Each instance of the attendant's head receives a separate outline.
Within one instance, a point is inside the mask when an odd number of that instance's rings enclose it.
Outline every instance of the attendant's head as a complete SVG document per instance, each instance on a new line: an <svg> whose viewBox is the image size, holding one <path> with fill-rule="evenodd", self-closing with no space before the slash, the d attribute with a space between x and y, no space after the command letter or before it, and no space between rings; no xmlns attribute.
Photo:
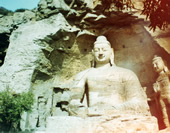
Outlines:
<svg viewBox="0 0 170 133"><path fill-rule="evenodd" d="M168 70L167 66L166 66L164 61L163 60L160 56L155 55L152 61L153 65L154 68L157 73L164 73L168 72Z"/></svg>

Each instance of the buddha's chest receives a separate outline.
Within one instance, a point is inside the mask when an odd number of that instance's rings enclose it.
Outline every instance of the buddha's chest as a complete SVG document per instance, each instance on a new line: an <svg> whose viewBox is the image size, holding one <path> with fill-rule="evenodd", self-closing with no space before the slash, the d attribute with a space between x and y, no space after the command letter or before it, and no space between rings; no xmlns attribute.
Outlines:
<svg viewBox="0 0 170 133"><path fill-rule="evenodd" d="M85 92L88 93L89 105L91 106L95 106L99 104L105 105L113 105L124 102L125 95L125 90L124 92L125 87L125 83L123 82L122 81L122 77L120 73L119 72L107 70L103 71L102 70L100 71L94 71L87 75L86 80L86 87L88 91Z"/></svg>
<svg viewBox="0 0 170 133"><path fill-rule="evenodd" d="M105 94L109 95L111 93L122 93L124 89L124 82L123 84L121 76L117 73L106 71L104 72L100 71L102 72L98 71L100 72L96 72L87 76L86 83L86 87L87 87L89 92L100 92L98 93L102 95Z"/></svg>

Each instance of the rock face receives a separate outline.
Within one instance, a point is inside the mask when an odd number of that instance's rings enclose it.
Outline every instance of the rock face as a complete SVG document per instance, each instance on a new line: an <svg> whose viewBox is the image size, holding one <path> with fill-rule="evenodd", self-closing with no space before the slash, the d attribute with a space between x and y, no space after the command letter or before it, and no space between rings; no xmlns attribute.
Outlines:
<svg viewBox="0 0 170 133"><path fill-rule="evenodd" d="M159 46L144 27L145 25L144 21L128 13L116 12L112 12L109 14L104 14L98 10L92 10L95 5L90 6L91 4L89 0L83 1L87 4L82 4L82 1L75 1L72 3L68 0L65 2L61 0L41 0L38 8L35 13L31 12L17 13L12 16L4 16L0 18L0 34L10 35L10 42L4 63L0 68L0 90L2 91L8 87L12 89L17 93L26 92L32 90L35 95L35 103L33 106L33 111L30 113L24 113L22 117L21 126L21 130L30 129L41 128L46 126L46 121L49 116L68 116L68 113L64 110L64 106L67 106L69 99L69 93L66 92L69 90L71 78L77 73L90 67L92 58L91 52L96 36L103 35L107 37L115 51L115 61L118 66L124 67L133 70L137 75L143 87L147 88L146 91L149 98L153 95L152 84L155 81L156 77L155 73L152 68L152 59L155 54L158 54L169 59L169 54L164 49ZM156 115L155 106L154 101L149 101L150 108L153 115ZM155 133L158 128L153 124L155 127ZM115 121L111 119L111 122L116 123ZM50 123L47 128L51 127ZM9 20L7 24L5 20ZM141 123L144 123L142 118ZM13 26L15 22L15 29ZM14 19L14 22L10 21ZM146 127L147 130L151 130ZM109 128L108 130L113 130Z"/></svg>
<svg viewBox="0 0 170 133"><path fill-rule="evenodd" d="M56 49L51 47L47 45L44 39L49 36L55 36L57 32L63 33L63 31L68 32L75 32L79 29L70 27L66 20L64 18L62 14L57 15L52 17L46 20L39 21L35 23L31 22L19 27L16 31L13 32L10 38L10 45L6 56L4 65L1 67L0 74L2 79L0 85L1 83L1 91L7 87L12 88L15 93L27 92L31 89L35 90L35 95L36 101L38 104L38 108L37 105L34 107L38 109L38 113L36 109L29 118L31 120L36 119L35 124L29 123L32 125L26 125L26 128L33 129L35 128L39 119L40 119L40 123L38 123L38 127L43 125L41 120L46 118L41 118L41 116L45 116L44 113L48 115L51 110L47 111L51 106L51 102L50 98L52 97L52 92L50 88L52 88L53 84L48 84L51 83L53 69L52 71L52 67L53 65L48 58L51 58L48 52L57 51ZM40 82L44 84L44 89L42 87L38 86ZM46 27L46 29L42 29L42 27ZM41 114L40 118L38 114ZM59 45L58 49L61 47ZM38 90L42 88L43 90ZM48 91L48 93L45 92ZM47 94L47 96L44 95Z"/></svg>
<svg viewBox="0 0 170 133"><path fill-rule="evenodd" d="M3 33L11 33L12 30L16 28L17 28L17 26L32 20L34 17L35 19L35 13L32 11L27 10L24 12L16 12L8 16L1 16L0 19L0 28L1 26L0 30L0 34Z"/></svg>
<svg viewBox="0 0 170 133"><path fill-rule="evenodd" d="M51 68L51 64L49 60L47 60L43 51L46 52L51 51L54 49L40 42L37 41L40 40L49 35L55 35L58 31L62 29L61 27L64 26L65 29L67 23L64 18L61 14L58 14L58 15L54 17L54 16L47 20L40 21L35 23L33 22L28 23L25 25L20 26L16 31L14 31L10 38L10 42L11 42L6 56L4 65L0 68L3 72L3 74L6 70L6 77L11 76L9 77L13 77L12 80L7 78L6 80L4 77L4 82L8 82L10 88L15 88L15 91L28 91L32 85L27 81L31 82L30 81L35 79L38 73L42 73L40 74L46 73L44 76L48 79L50 79L50 72L48 72ZM44 67L46 68L42 71L37 67ZM73 28L68 27L68 31L72 32ZM42 27L46 27L48 29L42 29ZM21 82L21 84L16 84L17 82ZM51 27L56 27L56 29L55 29ZM33 74L34 72L35 70L35 74Z"/></svg>
<svg viewBox="0 0 170 133"><path fill-rule="evenodd" d="M1 17L0 15L0 42L1 46L0 51L0 64L1 66L4 62L4 58L6 54L7 49L9 44L9 37L11 34L11 32L17 28L18 28L19 25L26 23L33 20L34 18L35 20L35 13L32 11L27 10L24 12L19 12L11 13L10 15L6 16L2 15Z"/></svg>

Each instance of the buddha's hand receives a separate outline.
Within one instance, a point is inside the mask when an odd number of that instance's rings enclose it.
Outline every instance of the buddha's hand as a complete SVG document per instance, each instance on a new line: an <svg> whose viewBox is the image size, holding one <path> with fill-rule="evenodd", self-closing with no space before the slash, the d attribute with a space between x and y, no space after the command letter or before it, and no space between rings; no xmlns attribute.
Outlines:
<svg viewBox="0 0 170 133"><path fill-rule="evenodd" d="M160 92L160 84L157 82L153 84L153 88L155 92L156 93Z"/></svg>
<svg viewBox="0 0 170 133"><path fill-rule="evenodd" d="M73 99L75 100L71 100L69 105L72 106L77 107L81 107L85 106L81 103L79 99Z"/></svg>
<svg viewBox="0 0 170 133"><path fill-rule="evenodd" d="M75 116L86 117L87 113L87 108L79 101L81 100L75 99L73 100L71 100L68 107L70 109L68 110L70 115L73 116Z"/></svg>
<svg viewBox="0 0 170 133"><path fill-rule="evenodd" d="M111 106L112 107L107 106L105 107L89 107L88 110L88 116L97 116L110 115L114 114L118 111L117 110L115 107Z"/></svg>
<svg viewBox="0 0 170 133"><path fill-rule="evenodd" d="M112 115L116 114L118 114L116 113L121 111L119 108L119 106L112 106L107 109L105 109L105 115Z"/></svg>

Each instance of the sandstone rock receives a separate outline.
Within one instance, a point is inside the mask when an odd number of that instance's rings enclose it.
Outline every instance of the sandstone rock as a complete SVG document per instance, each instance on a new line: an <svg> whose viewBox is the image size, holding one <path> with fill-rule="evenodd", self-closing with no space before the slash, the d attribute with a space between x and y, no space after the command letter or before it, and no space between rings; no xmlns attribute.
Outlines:
<svg viewBox="0 0 170 133"><path fill-rule="evenodd" d="M47 0L49 1L44 0L40 0L40 3L39 1L38 6L39 10L43 11L47 9L45 8L51 8L61 10L69 10L70 9L68 5L62 0ZM49 12L45 12L43 13L47 13Z"/></svg>
<svg viewBox="0 0 170 133"><path fill-rule="evenodd" d="M13 22L13 16L4 16L0 18L0 25L1 29L0 27L0 33L10 33L13 27L12 28Z"/></svg>
<svg viewBox="0 0 170 133"><path fill-rule="evenodd" d="M165 128L167 129L160 130L159 133L170 133L170 128Z"/></svg>
<svg viewBox="0 0 170 133"><path fill-rule="evenodd" d="M62 0L53 0L51 4L51 7L54 7L58 9L69 10L70 9L68 5L66 5L66 3Z"/></svg>
<svg viewBox="0 0 170 133"><path fill-rule="evenodd" d="M40 2L38 4L38 12L36 12L36 19L39 20L44 19L42 18L47 18L52 15L56 14L60 12L69 12L70 8L63 0L47 0L49 1L44 0L40 0Z"/></svg>
<svg viewBox="0 0 170 133"><path fill-rule="evenodd" d="M85 125L85 123L84 119L76 117L60 116L56 116L58 117L49 117L47 120L47 125L46 132L49 133L54 133L56 131L60 133L90 133L88 128L85 128L89 126Z"/></svg>
<svg viewBox="0 0 170 133"><path fill-rule="evenodd" d="M93 9L94 7L94 5L93 0L83 0L83 1L86 5L88 8Z"/></svg>
<svg viewBox="0 0 170 133"><path fill-rule="evenodd" d="M34 22L29 22L21 26L13 32L10 38L10 45L3 65L0 69L0 86L1 91L8 87L12 89L15 93L19 93L26 92L33 88L36 100L34 107L34 111L28 115L29 119L25 119L21 125L23 130L28 129L33 129L37 126L45 126L46 117L50 115L51 107L52 107L51 103L52 99L52 92L48 90L52 87L51 81L46 79L52 79L51 72L49 71L52 67L50 61L46 57L44 52L49 52L53 50L50 45L42 42L43 39L49 36L55 36L59 33L68 32L77 32L79 29L75 27L73 28L67 23L62 14L58 14L45 20ZM43 83L44 83L44 91L41 90ZM48 82L42 82L43 80ZM40 99L42 98L43 102ZM39 123L37 123L38 121L39 119Z"/></svg>
<svg viewBox="0 0 170 133"><path fill-rule="evenodd" d="M118 115L114 114L116 115L106 116L100 116L96 117L82 118L67 116L63 116L49 117L47 121L47 125L46 132L48 133L52 133L56 131L60 132L61 133L86 133L112 133L110 132L117 133L126 133L124 132L132 133L139 132L154 133L152 132L157 133L158 131L157 121L156 118L148 116L144 117L139 115L131 115L129 116L124 114Z"/></svg>
<svg viewBox="0 0 170 133"><path fill-rule="evenodd" d="M167 28L167 29L163 31L157 28L154 32L151 30L150 31L148 27L145 27L147 30L157 42L164 50L165 48L165 52L166 50L170 55L170 48L169 43L170 37L168 36L169 34L170 28Z"/></svg>
<svg viewBox="0 0 170 133"><path fill-rule="evenodd" d="M27 113L25 112L24 111L22 115L21 115L20 128L24 131L26 128Z"/></svg>
<svg viewBox="0 0 170 133"><path fill-rule="evenodd" d="M47 6L47 1L43 0L40 0L38 4L38 7L42 9L43 9L47 8L48 4Z"/></svg>
<svg viewBox="0 0 170 133"><path fill-rule="evenodd" d="M14 13L13 17L14 25L19 25L26 22L27 21L24 17L24 13L22 12L18 12Z"/></svg>
<svg viewBox="0 0 170 133"><path fill-rule="evenodd" d="M20 25L32 20L34 17L35 19L35 13L31 12L33 11L26 10L25 12L16 12L10 15L6 16L1 16L0 19L0 40L1 46L0 53L1 51L0 56L1 61L0 65L2 65L4 61L4 58L6 54L5 50L8 48L9 42L9 37L12 31L16 29L17 27L18 29L18 25Z"/></svg>
<svg viewBox="0 0 170 133"><path fill-rule="evenodd" d="M12 30L14 30L14 26L15 26L25 23L29 21L35 17L35 13L31 12L33 11L26 10L25 12L15 12L12 17L12 15L10 16L6 16L0 17L0 28L1 26L0 31L0 33L11 33Z"/></svg>
<svg viewBox="0 0 170 133"><path fill-rule="evenodd" d="M36 43L38 39L39 40L42 39L46 36L53 34L54 34L62 28L71 32L73 32L77 30L78 29L73 29L70 27L65 25L69 25L64 19L64 17L60 14L59 13L56 17L54 16L46 20L41 21L34 23L31 22L19 27L20 28L15 31L14 31L10 38L10 45L5 59L5 63L1 68L0 72L1 76L1 83L5 83L7 82L9 87L14 89L15 88L16 93L19 92L26 91L30 90L32 77L35 70L39 65L40 61L41 62L45 65L47 65L45 63L49 64L48 68L50 65L49 61L44 57L42 50L47 48L47 46L42 46ZM46 27L48 29L42 29L42 27ZM11 74L10 78L7 77ZM42 56L44 59L46 60L42 60ZM51 27L56 27L56 29ZM16 84L16 83L20 83L21 84ZM2 76L5 75L7 76Z"/></svg>
<svg viewBox="0 0 170 133"><path fill-rule="evenodd" d="M137 74L143 86L147 86L147 93L149 97L152 93L152 83L155 77L152 69L151 60L154 54L158 53L169 57L166 52L155 43L152 37L148 33L143 27L143 20L128 13L121 13L116 12L106 16L102 15L101 10L96 10L90 11L85 9L89 8L93 9L97 3L87 0L76 1L73 4L72 9L62 0L40 0L39 7L36 11L36 15L40 17L39 21L29 21L35 18L35 13L31 11L26 11L23 13L17 13L12 16L0 16L0 33L6 33L10 34L13 30L10 40L10 45L5 60L4 64L0 69L0 91L8 87L12 88L17 94L26 91L33 90L36 100L35 105L33 105L34 111L30 114L24 113L22 122L21 123L21 129L32 129L38 126L42 127L46 126L46 118L51 115L56 116L66 116L58 120L67 119L69 121L74 121L73 126L68 128L72 129L76 124L82 126L85 132L84 125L76 121L77 118L65 117L69 114L61 109L65 108L65 106L62 102L68 101L69 97L63 88L63 92L54 93L53 87L64 88L69 88L71 83L68 85L66 81L79 72L90 67L90 61L92 60L91 51L96 36L102 34L107 36L111 42L112 46L115 50L115 60L117 65L131 69ZM143 119L135 117L129 118L128 119L126 124L120 123L130 132L132 125L140 126L144 125L143 128L149 130L157 122L154 121L149 128L150 122L143 124ZM124 131L110 128L110 122L119 127L115 121L111 119L106 123L104 118L104 123L100 123L96 132L105 131L111 132L112 130L117 132ZM166 46L166 51L168 46L168 37L163 34L159 34L155 39L162 45ZM58 12L62 12L69 19L69 23L63 18L65 17ZM53 122L52 125L47 125L47 129L56 128ZM152 113L156 112L151 103ZM20 27L15 30L14 25ZM54 84L52 84L54 77L56 79ZM52 111L54 106L56 111L52 112ZM82 118L78 119L78 121L82 122ZM95 119L89 119L89 123ZM153 131L157 132L157 126ZM136 128L132 128L133 130L141 130ZM128 123L131 119L133 123ZM84 19L81 18L85 15ZM64 126L64 120L62 126Z"/></svg>

